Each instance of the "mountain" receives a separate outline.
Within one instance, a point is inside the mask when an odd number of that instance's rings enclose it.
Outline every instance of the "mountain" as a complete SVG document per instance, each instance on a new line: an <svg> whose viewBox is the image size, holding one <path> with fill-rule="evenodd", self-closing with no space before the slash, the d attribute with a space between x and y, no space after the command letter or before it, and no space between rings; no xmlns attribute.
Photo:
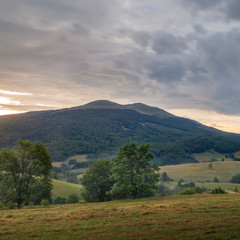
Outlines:
<svg viewBox="0 0 240 240"><path fill-rule="evenodd" d="M140 113L150 115L154 115L158 117L163 118L173 117L174 115L171 114L159 108L155 107L151 107L141 103L130 104L126 105L121 105L110 101L104 100L97 100L99 101L94 101L79 107L73 108L71 109L129 109L134 110Z"/></svg>
<svg viewBox="0 0 240 240"><path fill-rule="evenodd" d="M28 139L31 141L42 141L48 148L52 157L53 161L63 161L72 156L79 155L87 155L89 160L92 161L104 157L108 158L113 157L121 146L132 141L139 143L151 142L151 149L154 155L154 160L158 165L173 164L177 164L197 161L190 155L193 153L199 153L208 150L212 150L223 153L231 153L240 150L240 135L223 132L213 128L208 127L192 120L175 116L161 109L155 107L151 107L141 103L137 103L128 105L122 105L108 101L102 100L89 103L85 105L76 107L57 110L30 112L22 114L3 116L0 117L0 148L7 147L11 147L17 144L17 139Z"/></svg>

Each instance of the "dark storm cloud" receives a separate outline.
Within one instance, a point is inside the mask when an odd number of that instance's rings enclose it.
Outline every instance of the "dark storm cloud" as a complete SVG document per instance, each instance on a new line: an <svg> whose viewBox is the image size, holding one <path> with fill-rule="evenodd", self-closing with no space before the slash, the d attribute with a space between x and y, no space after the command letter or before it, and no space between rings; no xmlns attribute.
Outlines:
<svg viewBox="0 0 240 240"><path fill-rule="evenodd" d="M230 0L228 1L227 2L226 13L228 18L231 19L236 20L240 20L240 1L238 0Z"/></svg>
<svg viewBox="0 0 240 240"><path fill-rule="evenodd" d="M204 84L199 86L195 92L199 94L204 98L209 100L209 108L211 108L222 112L234 114L235 113L240 114L238 107L240 103L239 91L240 87L240 83L239 79L240 73L240 31L235 29L234 31L216 33L200 40L197 45L197 51L195 63L199 62L200 72L197 73L192 70L193 74L187 80L190 85L198 75L200 80L202 79ZM190 69L193 69L194 65L194 61Z"/></svg>
<svg viewBox="0 0 240 240"><path fill-rule="evenodd" d="M136 31L138 32L134 32L132 33L132 37L139 45L140 43L140 46L144 47L148 46L151 39L151 35L148 32L144 31Z"/></svg>
<svg viewBox="0 0 240 240"><path fill-rule="evenodd" d="M172 34L165 32L159 32L154 38L153 42L152 49L160 55L165 54L177 54L185 50L187 46L186 41L185 39L181 37L177 37Z"/></svg>
<svg viewBox="0 0 240 240"><path fill-rule="evenodd" d="M182 77L184 76L185 72L184 66L183 65L183 61L175 59L174 60L160 61L154 61L148 64L147 68L149 72L149 77L155 79L160 82L169 83L169 84L176 81L182 81Z"/></svg>
<svg viewBox="0 0 240 240"><path fill-rule="evenodd" d="M194 24L193 27L196 32L200 34L204 34L203 35L207 33L207 31L202 25L198 24Z"/></svg>

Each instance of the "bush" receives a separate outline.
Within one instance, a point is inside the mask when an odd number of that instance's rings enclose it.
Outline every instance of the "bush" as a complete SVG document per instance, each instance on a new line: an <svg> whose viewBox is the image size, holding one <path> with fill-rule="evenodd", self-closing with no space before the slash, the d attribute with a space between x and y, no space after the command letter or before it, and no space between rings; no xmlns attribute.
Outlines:
<svg viewBox="0 0 240 240"><path fill-rule="evenodd" d="M219 179L216 177L214 177L213 182L219 182Z"/></svg>
<svg viewBox="0 0 240 240"><path fill-rule="evenodd" d="M5 205L6 207L6 209L16 209L17 208L17 204L14 202L10 201Z"/></svg>
<svg viewBox="0 0 240 240"><path fill-rule="evenodd" d="M232 183L240 183L240 174L236 174L238 175L233 176L231 180L229 181Z"/></svg>
<svg viewBox="0 0 240 240"><path fill-rule="evenodd" d="M41 206L49 206L49 200L47 199L42 199L41 202Z"/></svg>
<svg viewBox="0 0 240 240"><path fill-rule="evenodd" d="M226 192L222 189L219 187L220 188L216 188L211 191L211 194L225 194Z"/></svg>
<svg viewBox="0 0 240 240"><path fill-rule="evenodd" d="M66 204L66 199L61 197L56 197L58 198L54 199L53 204Z"/></svg>
<svg viewBox="0 0 240 240"><path fill-rule="evenodd" d="M67 203L78 203L79 201L79 196L77 194L73 193L74 194L69 195L67 201Z"/></svg>
<svg viewBox="0 0 240 240"><path fill-rule="evenodd" d="M173 181L173 179L172 178L168 176L166 172L162 172L164 173L160 176L160 181L165 182Z"/></svg>
<svg viewBox="0 0 240 240"><path fill-rule="evenodd" d="M194 189L192 188L186 188L178 194L183 195L190 195L195 194Z"/></svg>
<svg viewBox="0 0 240 240"><path fill-rule="evenodd" d="M193 182L189 182L191 183L188 183L180 185L182 189L187 188L194 188L195 187L195 183Z"/></svg>
<svg viewBox="0 0 240 240"><path fill-rule="evenodd" d="M161 183L155 193L155 195L160 196L168 196L173 194L170 192L173 192L169 189L170 188L162 184Z"/></svg>
<svg viewBox="0 0 240 240"><path fill-rule="evenodd" d="M202 187L195 187L193 188L186 188L182 191L179 193L182 195L189 195L196 194L200 194L206 191L206 188Z"/></svg>

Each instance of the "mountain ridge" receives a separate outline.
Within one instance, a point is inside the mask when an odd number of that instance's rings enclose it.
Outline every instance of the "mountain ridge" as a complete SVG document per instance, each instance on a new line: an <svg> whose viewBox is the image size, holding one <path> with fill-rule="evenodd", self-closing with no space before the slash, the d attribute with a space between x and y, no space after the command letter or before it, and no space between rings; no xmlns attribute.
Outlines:
<svg viewBox="0 0 240 240"><path fill-rule="evenodd" d="M139 103L123 105L104 100L89 103L81 106L56 110L51 110L4 116L0 116L0 148L7 147L11 147L17 144L17 139L28 139L31 141L41 141L47 146L52 157L53 161L63 161L68 158L75 155L87 155L90 162L100 158L109 158L113 157L122 145L127 144L131 141L135 141L139 144L149 142L151 145L151 150L154 155L154 160L158 165L173 164L177 164L196 161L190 154L197 153L213 149L217 152L226 153L231 153L240 150L240 135L228 133L209 127L190 119L175 116L159 108L153 107Z"/></svg>
<svg viewBox="0 0 240 240"><path fill-rule="evenodd" d="M143 114L155 115L162 118L173 117L174 115L160 108L149 106L145 104L141 103L126 104L126 105L119 104L111 101L105 100L98 100L79 106L71 108L69 109L131 109L139 112Z"/></svg>

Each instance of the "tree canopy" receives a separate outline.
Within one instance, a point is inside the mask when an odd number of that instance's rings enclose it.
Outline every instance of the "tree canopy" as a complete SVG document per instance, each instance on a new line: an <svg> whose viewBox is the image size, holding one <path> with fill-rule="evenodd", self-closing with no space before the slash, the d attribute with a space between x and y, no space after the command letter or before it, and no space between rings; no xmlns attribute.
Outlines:
<svg viewBox="0 0 240 240"><path fill-rule="evenodd" d="M156 189L156 184L159 180L158 167L151 164L151 160L154 158L150 152L150 144L146 143L139 146L137 146L135 142L131 142L129 145L125 145L121 147L115 159L113 159L112 175L111 177L115 182L110 192L115 198L125 198L130 196L134 199L137 197L146 197L152 195L154 189Z"/></svg>
<svg viewBox="0 0 240 240"><path fill-rule="evenodd" d="M96 201L105 201L110 200L110 195L107 193L110 191L113 184L113 180L110 179L111 173L112 162L104 159L101 159L90 166L80 181L82 185L83 185L85 189L82 193L83 198L87 201L93 202Z"/></svg>
<svg viewBox="0 0 240 240"><path fill-rule="evenodd" d="M31 202L36 203L40 203L42 199L51 199L51 194L52 186L51 181L49 177L52 166L51 162L51 158L45 146L40 142L32 143L27 140L19 140L17 145L13 149L9 149L5 148L0 151L0 201L4 203L13 202L17 203L18 208L21 208L23 203L27 203Z"/></svg>

